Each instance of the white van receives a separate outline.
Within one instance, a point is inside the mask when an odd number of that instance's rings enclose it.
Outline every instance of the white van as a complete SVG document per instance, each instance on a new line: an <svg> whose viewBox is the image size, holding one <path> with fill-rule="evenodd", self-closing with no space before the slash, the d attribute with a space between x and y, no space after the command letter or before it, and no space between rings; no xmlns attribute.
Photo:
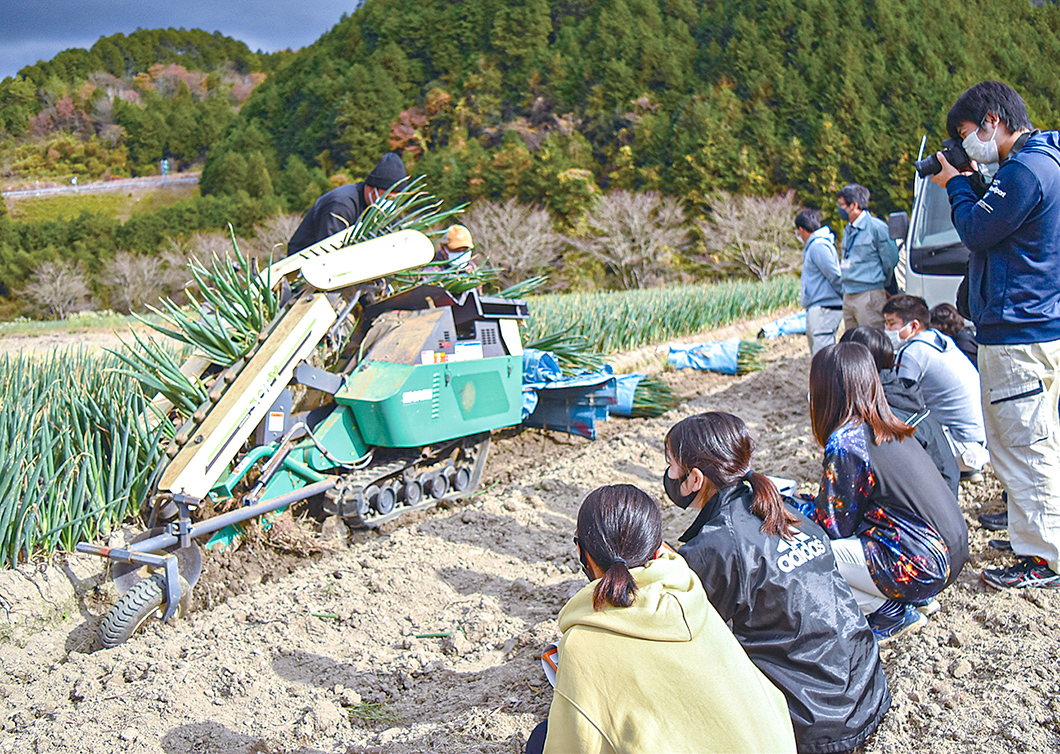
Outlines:
<svg viewBox="0 0 1060 754"><path fill-rule="evenodd" d="M940 303L955 304L957 289L966 271L969 254L952 223L950 205L946 190L927 179L916 175L914 179L914 198L911 215L905 212L891 213L888 218L890 236L899 244L900 254L896 275L897 286L907 294L922 297L930 308Z"/></svg>

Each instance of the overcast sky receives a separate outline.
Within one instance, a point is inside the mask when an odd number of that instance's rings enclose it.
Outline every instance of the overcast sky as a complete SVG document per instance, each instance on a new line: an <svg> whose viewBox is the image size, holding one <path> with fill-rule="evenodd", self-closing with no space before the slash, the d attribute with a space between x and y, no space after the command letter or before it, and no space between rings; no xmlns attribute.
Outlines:
<svg viewBox="0 0 1060 754"><path fill-rule="evenodd" d="M89 0L0 0L0 80L39 60L49 60L62 50L75 47L89 49L100 37L121 33L128 34L138 29L172 28L199 29L212 33L216 31L246 43L251 50L270 52L287 48L295 49L309 45L339 21L343 13L351 13L359 4L359 0L246 0L233 2L229 0Z"/></svg>

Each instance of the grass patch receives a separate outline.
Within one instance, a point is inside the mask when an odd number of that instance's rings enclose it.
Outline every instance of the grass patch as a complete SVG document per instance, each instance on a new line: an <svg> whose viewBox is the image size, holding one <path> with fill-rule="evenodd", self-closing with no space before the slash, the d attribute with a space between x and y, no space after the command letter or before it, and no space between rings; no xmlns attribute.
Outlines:
<svg viewBox="0 0 1060 754"><path fill-rule="evenodd" d="M386 703L376 703L362 702L362 703L350 706L344 708L347 712L351 722L361 721L367 723L379 723L392 724L401 722L402 718Z"/></svg>
<svg viewBox="0 0 1060 754"><path fill-rule="evenodd" d="M173 183L165 186L138 187L92 191L85 189L77 192L31 197L6 197L12 220L27 222L45 220L71 220L86 212L114 217L124 222L134 213L150 212L199 195L198 184Z"/></svg>
<svg viewBox="0 0 1060 754"><path fill-rule="evenodd" d="M24 336L74 332L83 332L89 330L112 330L118 328L128 330L138 323L132 315L125 315L107 310L75 313L62 320L32 320L25 317L6 322L0 322L0 336ZM161 321L157 315L149 314L140 317L152 321Z"/></svg>

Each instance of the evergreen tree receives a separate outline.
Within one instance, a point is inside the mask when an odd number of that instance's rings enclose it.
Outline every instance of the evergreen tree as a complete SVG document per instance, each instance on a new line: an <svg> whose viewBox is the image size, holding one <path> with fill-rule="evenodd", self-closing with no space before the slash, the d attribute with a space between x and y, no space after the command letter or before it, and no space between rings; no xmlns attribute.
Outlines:
<svg viewBox="0 0 1060 754"><path fill-rule="evenodd" d="M204 194L215 193L232 193L246 181L245 168L239 183L233 187L229 174L227 162L229 156L236 153L244 157L256 151L260 152L264 157L271 182L275 185L279 170L279 162L276 152L256 120L247 125L230 130L221 143L212 149L207 157L200 180L200 189Z"/></svg>
<svg viewBox="0 0 1060 754"><path fill-rule="evenodd" d="M204 155L214 146L220 143L227 129L236 116L230 105L221 95L208 97L196 104L194 118L197 123L197 131L199 138L197 149L199 155Z"/></svg>
<svg viewBox="0 0 1060 754"><path fill-rule="evenodd" d="M175 97L165 102L167 134L167 153L186 164L195 160L199 155L201 140L200 123L196 116L196 107L190 91L185 83L181 82Z"/></svg>
<svg viewBox="0 0 1060 754"><path fill-rule="evenodd" d="M335 157L346 164L351 175L364 176L372 169L382 153L388 151L388 137L390 129L390 122L398 116L405 101L399 88L386 70L377 63L373 62L366 65L354 65L347 76L350 86L348 92L338 103L335 125L340 130Z"/></svg>
<svg viewBox="0 0 1060 754"><path fill-rule="evenodd" d="M156 110L147 110L135 131L131 131L129 140L130 152L140 174L151 174L157 171L159 161L164 157L169 133L169 128L162 114Z"/></svg>
<svg viewBox="0 0 1060 754"><path fill-rule="evenodd" d="M0 244L7 244L12 242L14 237L14 231L12 226L12 222L7 209L6 200L0 199Z"/></svg>
<svg viewBox="0 0 1060 754"><path fill-rule="evenodd" d="M236 151L231 151L224 158L221 182L218 188L219 193L234 194L241 190L247 190L249 165L242 154ZM260 155L260 151L255 153Z"/></svg>
<svg viewBox="0 0 1060 754"><path fill-rule="evenodd" d="M0 129L12 135L20 135L25 131L30 119L37 111L37 98L34 86L25 77L6 78L0 85Z"/></svg>
<svg viewBox="0 0 1060 754"><path fill-rule="evenodd" d="M260 150L255 150L248 158L245 171L246 177L244 188L251 197L260 198L272 197L274 193L273 185L267 168L265 158Z"/></svg>
<svg viewBox="0 0 1060 754"><path fill-rule="evenodd" d="M490 35L491 46L499 53L501 64L510 83L529 81L533 71L539 67L546 58L552 29L549 4L546 0L517 0L504 4L495 16Z"/></svg>
<svg viewBox="0 0 1060 754"><path fill-rule="evenodd" d="M282 194L290 208L296 210L308 209L308 205L303 205L303 200L312 183L310 172L304 161L297 155L292 155L288 159L281 177L280 186Z"/></svg>

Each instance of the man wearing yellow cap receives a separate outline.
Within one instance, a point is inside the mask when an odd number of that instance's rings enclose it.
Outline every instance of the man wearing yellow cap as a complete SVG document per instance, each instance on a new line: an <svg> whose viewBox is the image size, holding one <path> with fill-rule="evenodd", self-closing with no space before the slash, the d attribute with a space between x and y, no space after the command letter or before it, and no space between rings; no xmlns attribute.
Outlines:
<svg viewBox="0 0 1060 754"><path fill-rule="evenodd" d="M434 257L434 261L438 263L445 263L471 271L471 255L474 248L474 244L469 230L464 225L452 225L449 229Z"/></svg>

